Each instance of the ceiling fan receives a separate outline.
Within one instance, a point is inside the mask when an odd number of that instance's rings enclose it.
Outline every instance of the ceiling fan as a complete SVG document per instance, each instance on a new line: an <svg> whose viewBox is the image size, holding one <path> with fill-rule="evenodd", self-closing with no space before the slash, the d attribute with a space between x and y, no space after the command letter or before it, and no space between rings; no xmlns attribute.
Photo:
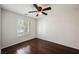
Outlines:
<svg viewBox="0 0 79 59"><path fill-rule="evenodd" d="M49 14L45 13L45 11L50 10L51 10L51 7L48 7L43 9L42 6L38 6L37 4L33 4L34 6L37 10L38 11L30 11L27 13L32 13L37 12L37 15L35 16L39 16L41 14L47 15Z"/></svg>

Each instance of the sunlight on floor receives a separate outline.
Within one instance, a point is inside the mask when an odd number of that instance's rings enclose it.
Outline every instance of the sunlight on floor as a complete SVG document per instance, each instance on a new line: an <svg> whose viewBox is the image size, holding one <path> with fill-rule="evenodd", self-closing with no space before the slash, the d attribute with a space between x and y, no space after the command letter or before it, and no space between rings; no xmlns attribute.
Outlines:
<svg viewBox="0 0 79 59"><path fill-rule="evenodd" d="M17 50L17 54L26 54L31 52L30 47L30 45L28 45L28 46L21 49Z"/></svg>

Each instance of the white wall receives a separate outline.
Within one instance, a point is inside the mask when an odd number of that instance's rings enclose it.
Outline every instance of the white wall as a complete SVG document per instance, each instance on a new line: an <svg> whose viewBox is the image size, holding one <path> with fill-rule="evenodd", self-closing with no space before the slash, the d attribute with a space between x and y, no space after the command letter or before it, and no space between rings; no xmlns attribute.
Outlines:
<svg viewBox="0 0 79 59"><path fill-rule="evenodd" d="M1 4L0 6L0 54L1 52Z"/></svg>
<svg viewBox="0 0 79 59"><path fill-rule="evenodd" d="M79 10L78 5L54 5L53 8L52 12L50 12L48 16L46 16L43 18L37 20L30 18L25 17L21 15L17 14L16 13L5 10L2 10L2 48L4 48L8 46L9 46L25 41L30 39L33 38L37 37L43 39L54 42L64 45L75 48L79 49L79 43L78 45L79 41L79 30L78 32L79 28L79 15L78 17L79 13ZM30 20L31 21L30 28L30 34L22 37L17 37L17 32L16 34L17 26L16 28L17 23L16 25L17 18L21 18L26 19L26 18ZM36 29L37 26L37 31Z"/></svg>
<svg viewBox="0 0 79 59"><path fill-rule="evenodd" d="M10 11L2 9L2 48L4 48L18 43L29 40L30 39L35 38L35 19L29 18L28 16L28 18L24 16L20 15ZM20 18L21 19L27 19L31 21L30 26L30 33L29 34L22 37L17 37L17 33L16 30L17 32L17 27L15 26L17 26L16 22L18 21L16 20Z"/></svg>
<svg viewBox="0 0 79 59"><path fill-rule="evenodd" d="M37 30L38 36L39 38L50 41L61 44L67 46L72 47L78 49L79 49L79 5L65 5L61 4L63 5L53 5L53 9L51 14L50 12L49 15L45 17L38 20Z"/></svg>

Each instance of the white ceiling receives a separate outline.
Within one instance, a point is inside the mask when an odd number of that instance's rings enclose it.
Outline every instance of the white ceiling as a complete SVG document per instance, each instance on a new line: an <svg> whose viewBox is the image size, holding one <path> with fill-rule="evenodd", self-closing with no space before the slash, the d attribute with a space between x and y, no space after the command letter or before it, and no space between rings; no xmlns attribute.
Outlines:
<svg viewBox="0 0 79 59"><path fill-rule="evenodd" d="M28 14L25 16L30 16L30 17L38 19L44 17L46 17L46 15L43 15L43 14L39 16L36 16L37 13L27 13L30 11L35 11L37 9L32 5L34 4L2 4L2 8L9 10L13 12L15 12L23 15L26 14ZM50 11L45 11L48 15L47 16L53 15L54 13L54 11L59 10L56 8L59 8L61 11L64 7L64 9L71 9L72 10L78 8L79 11L79 5L73 4L69 4L63 5L65 4L61 5L63 4L58 5L60 4L53 5L55 4L41 4L42 7L45 8L49 6L53 9L49 10ZM40 5L39 3L38 5ZM58 6L59 7L57 7L57 6Z"/></svg>
<svg viewBox="0 0 79 59"><path fill-rule="evenodd" d="M26 15L34 18L38 18L45 17L45 15L41 14L43 15L37 16L35 15L38 13L28 13L28 11L35 11L37 9L32 5L34 4L3 4L2 7L3 8L11 11L14 12L24 15L24 14L28 14ZM48 6L52 7L54 5L46 4L41 4L43 8L44 7L48 7ZM48 12L48 14L52 12L50 11L46 11L47 14Z"/></svg>

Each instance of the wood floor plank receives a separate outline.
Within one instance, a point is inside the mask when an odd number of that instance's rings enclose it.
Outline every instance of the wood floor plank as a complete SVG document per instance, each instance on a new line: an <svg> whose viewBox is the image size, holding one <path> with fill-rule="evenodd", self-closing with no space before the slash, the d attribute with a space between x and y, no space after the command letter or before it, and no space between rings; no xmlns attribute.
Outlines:
<svg viewBox="0 0 79 59"><path fill-rule="evenodd" d="M1 53L4 54L79 54L79 50L69 47L65 46L55 43L43 40L38 38L36 38L29 40L15 45L8 47L7 47L1 50Z"/></svg>

